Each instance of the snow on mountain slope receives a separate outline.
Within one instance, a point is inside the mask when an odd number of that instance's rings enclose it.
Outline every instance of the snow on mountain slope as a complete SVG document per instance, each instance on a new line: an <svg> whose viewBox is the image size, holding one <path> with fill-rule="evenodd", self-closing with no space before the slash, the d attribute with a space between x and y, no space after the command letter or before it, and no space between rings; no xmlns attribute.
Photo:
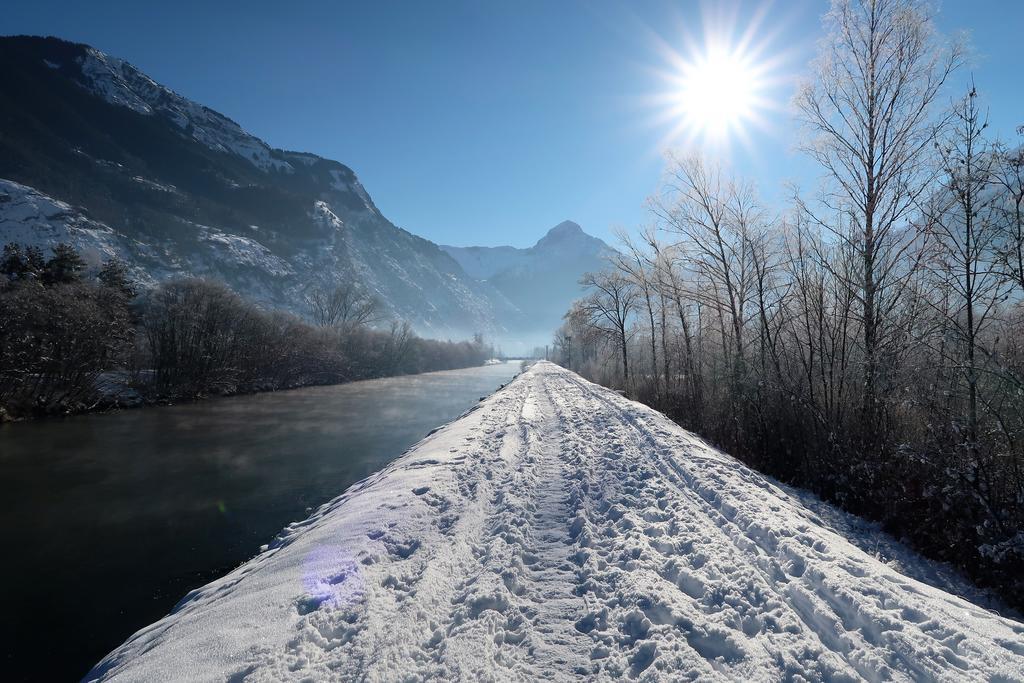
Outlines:
<svg viewBox="0 0 1024 683"><path fill-rule="evenodd" d="M524 250L509 246L489 247L458 247L443 245L442 248L456 259L469 276L483 280L486 280L498 273L520 265L523 260Z"/></svg>
<svg viewBox="0 0 1024 683"><path fill-rule="evenodd" d="M135 280L147 286L176 277L211 277L220 279L260 304L302 311L302 300L309 287L328 286L337 273L353 273L395 316L417 321L420 331L442 337L452 333L451 321L466 313L482 321L493 315L492 303L471 288L450 269L458 267L451 261L448 270L421 253L415 242L423 240L402 231L396 236L399 241L414 242L413 246L382 244L389 236L376 231L373 223L353 221L355 227L347 226L325 202L315 202L309 218L317 228L317 238L303 240L283 258L258 241L267 237L258 226L250 226L250 235L241 235L180 218L174 232L158 240L140 241L86 216L81 209L20 184L0 178L0 244L11 242L39 247L46 252L61 241L73 245L93 268L114 256L127 262ZM450 291L455 297L433 297L422 292ZM388 258L386 254L405 253L406 259ZM467 326L461 330L466 335L474 331Z"/></svg>
<svg viewBox="0 0 1024 683"><path fill-rule="evenodd" d="M0 177L68 206L94 226L100 226L145 285L180 275L200 275L224 281L243 296L265 306L307 315L306 296L311 288L330 288L355 276L381 300L384 317L408 321L422 335L465 339L477 331L493 337L524 321L523 313L494 287L470 277L435 244L398 227L382 215L352 169L314 154L276 149L246 131L229 118L171 90L124 61L86 45L50 38L14 36L0 38L0 101L4 101L4 128L0 140ZM39 223L19 224L12 213L0 206L4 222L0 245L28 236L33 244L52 248L60 231L36 229ZM81 229L68 232L75 246L92 248Z"/></svg>
<svg viewBox="0 0 1024 683"><path fill-rule="evenodd" d="M243 130L236 122L219 113L185 98L153 80L126 61L106 54L89 46L83 56L77 58L81 71L81 81L84 86L110 103L129 108L143 115L160 114L169 117L181 130L187 130L193 139L213 149L241 156L261 170L281 170L290 172L294 170L291 164L275 155L267 144Z"/></svg>
<svg viewBox="0 0 1024 683"><path fill-rule="evenodd" d="M127 259L134 245L106 225L90 219L66 203L54 199L26 186L0 178L0 235L2 243L15 242L19 244L37 247L44 251L59 243L73 244L87 263L96 266L112 258ZM151 282L146 271L136 268L132 274L139 281L145 283Z"/></svg>
<svg viewBox="0 0 1024 683"><path fill-rule="evenodd" d="M174 276L203 276L228 270L239 273L247 270L277 278L294 275L293 267L255 240L242 236L227 234L213 227L182 221L180 240L187 239L205 247L201 253L179 251L168 242L148 244L137 241L85 215L82 210L18 183L0 178L0 243L12 243L34 246L46 252L59 242L74 245L88 264L94 267L111 258L119 258L126 262L134 279L146 286Z"/></svg>
<svg viewBox="0 0 1024 683"><path fill-rule="evenodd" d="M1024 681L1024 625L900 573L842 538L820 516L774 483L708 446L661 415L551 364L539 363L461 418L429 436L386 469L351 488L304 522L293 524L258 557L186 597L172 614L135 635L95 667L88 680L540 680L634 678L643 680L852 681L861 680Z"/></svg>

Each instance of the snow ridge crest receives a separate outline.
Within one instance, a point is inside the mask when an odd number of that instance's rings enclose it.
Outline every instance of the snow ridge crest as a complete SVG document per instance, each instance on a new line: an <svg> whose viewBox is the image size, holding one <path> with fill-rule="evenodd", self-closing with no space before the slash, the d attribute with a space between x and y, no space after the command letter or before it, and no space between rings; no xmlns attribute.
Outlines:
<svg viewBox="0 0 1024 683"><path fill-rule="evenodd" d="M198 142L212 149L241 156L261 170L293 172L294 168L291 163L278 157L266 143L242 129L236 122L221 114L180 95L169 88L158 83L125 60L108 55L92 47L85 47L83 56L77 59L81 69L82 85L91 92L112 104L125 107L143 115L163 115Z"/></svg>

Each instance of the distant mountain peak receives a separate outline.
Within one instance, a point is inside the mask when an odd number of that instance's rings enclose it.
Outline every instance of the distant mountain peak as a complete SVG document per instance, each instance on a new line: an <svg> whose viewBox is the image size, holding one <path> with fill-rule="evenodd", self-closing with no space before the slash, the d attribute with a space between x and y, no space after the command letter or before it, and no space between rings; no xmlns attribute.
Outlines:
<svg viewBox="0 0 1024 683"><path fill-rule="evenodd" d="M548 237L554 237L573 236L585 233L580 225L570 220L566 220L550 229L546 235Z"/></svg>
<svg viewBox="0 0 1024 683"><path fill-rule="evenodd" d="M534 245L528 248L500 247L463 247L441 246L470 276L483 281L505 296L518 309L529 313L531 327L526 328L522 338L527 348L548 342L552 331L561 323L563 314L575 300L586 294L578 282L584 273L601 269L606 258L615 251L602 240L586 233L575 221L566 220L553 227Z"/></svg>
<svg viewBox="0 0 1024 683"><path fill-rule="evenodd" d="M529 250L539 252L551 250L580 249L587 251L600 252L609 248L602 240L585 232L580 225L567 219L552 228Z"/></svg>

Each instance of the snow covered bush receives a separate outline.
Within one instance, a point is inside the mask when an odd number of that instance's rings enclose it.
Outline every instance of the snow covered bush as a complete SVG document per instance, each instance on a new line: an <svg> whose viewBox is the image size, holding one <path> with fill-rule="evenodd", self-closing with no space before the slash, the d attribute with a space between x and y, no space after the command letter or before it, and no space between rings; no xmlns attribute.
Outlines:
<svg viewBox="0 0 1024 683"><path fill-rule="evenodd" d="M126 293L108 276L108 283L82 277L83 263L70 247L59 245L47 261L37 250L6 245L0 270L0 406L11 417L77 411L99 400L95 382L99 374L124 358L132 342L133 334Z"/></svg>

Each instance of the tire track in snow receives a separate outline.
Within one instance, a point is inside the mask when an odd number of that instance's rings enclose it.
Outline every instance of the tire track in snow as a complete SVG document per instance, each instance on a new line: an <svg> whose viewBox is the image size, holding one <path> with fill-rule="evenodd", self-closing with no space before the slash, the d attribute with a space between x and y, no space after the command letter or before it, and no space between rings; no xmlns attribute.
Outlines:
<svg viewBox="0 0 1024 683"><path fill-rule="evenodd" d="M690 451L699 446L692 443L676 449L665 448L666 431L650 428L645 418L666 419L648 410L628 412L619 404L625 401L609 393L597 393L592 396L619 418L621 424L631 427L646 445L646 454L655 459L665 480L673 482L683 495L695 503L764 579L764 583L799 617L805 627L821 644L841 657L861 677L867 680L889 680L905 676L918 680L953 675L956 680L969 675L969 665L954 649L922 630L921 634L934 641L933 646L922 648L920 641L904 635L922 620L918 610L891 592L884 597L895 604L887 609L899 612L902 621L880 624L858 611L855 594L834 592L825 582L832 577L814 567L846 571L853 582L866 577L866 572L852 564L840 565L832 555L818 552L824 540L816 538L813 545L800 547L801 551L814 550L816 555L797 556L789 540L798 535L783 527L769 531L769 536L748 519L742 524L743 514L725 498L728 491L715 490L687 469L683 462L720 462L720 458L674 458L674 453ZM972 616L989 615L971 605L943 597L942 602L964 609ZM771 489L771 484L757 474L739 479L760 489ZM793 562L784 570L780 561L788 553ZM968 637L961 634L953 645L958 646ZM585 389L580 379L571 378L575 386ZM910 580L899 578L899 583L909 586ZM921 595L921 590L914 589L911 597ZM954 622L962 615L949 613ZM974 654L984 656L984 651L976 650ZM880 642L884 633L889 642ZM734 471L738 464L729 463ZM776 489L776 495L786 497ZM867 592L879 592L872 587ZM951 640L947 630L945 640Z"/></svg>
<svg viewBox="0 0 1024 683"><path fill-rule="evenodd" d="M634 448L618 434L622 423L605 418L608 406L596 406L587 393L579 393L580 385L573 385L577 392L570 403L584 406L576 438L602 445L604 452L593 455L603 476L592 486L596 496L588 521L598 528L589 544L597 561L587 569L596 593L611 594L612 598L582 626L601 643L595 647L609 672L639 675L661 658L658 644L647 636L654 631L675 630L686 637L685 655L677 649L675 666L682 664L698 676L712 675L720 665L717 659L740 660L738 648L720 634L701 631L679 606L663 599L664 594L684 590L673 582L666 584L665 570L649 565L649 551L664 543L660 530L647 523L671 519L666 510L671 502L670 490L663 486L645 458L638 458ZM615 584L627 578L634 581L639 576L650 585L630 596L615 590ZM614 636L608 638L609 622ZM604 432L599 434L590 427L598 427ZM673 564L670 571L680 571ZM565 388L560 392L568 398Z"/></svg>
<svg viewBox="0 0 1024 683"><path fill-rule="evenodd" d="M477 680L884 680L955 680L1024 681L1024 626L897 574L825 528L818 517L767 479L708 447L659 414L543 362L454 422L435 432L391 465L288 529L269 551L189 597L175 613L133 637L98 666L94 677L131 680Z"/></svg>
<svg viewBox="0 0 1024 683"><path fill-rule="evenodd" d="M721 507L717 507L718 497L714 495L706 497L694 488L695 480L680 469L677 463L663 455L664 449L650 430L642 426L636 419L619 408L610 397L597 395L591 398L605 410L618 417L618 425L636 431L647 448L639 453L633 452L632 456L647 459L665 481L672 484L684 509L674 508L673 514L706 520L712 524L704 528L710 533L716 533L744 559L744 564L760 574L758 585L766 592L772 592L785 601L790 602L778 584L787 585L790 578L780 565L770 561L767 567L762 558L751 552L754 546L764 548L758 540L747 535ZM824 650L801 662L802 667L818 669L820 673L831 678L851 671L829 662L822 666L821 656L838 655L859 674L869 680L877 680L877 672L859 667L844 657L849 648L835 648L836 639L829 633L823 633L815 622L802 619L804 628L815 637ZM735 661L745 658L742 649L734 645L728 634L719 633L698 638L695 649L714 660L729 658ZM677 588L695 600L703 597L706 589L705 584L695 573L686 572L677 565L672 565L662 577L676 584ZM745 621L738 630L749 637L752 631L760 631L763 626L755 621ZM706 555L699 555L697 571L705 566ZM688 541L687 546L692 553L693 542ZM572 383L581 388L579 381L574 379Z"/></svg>

